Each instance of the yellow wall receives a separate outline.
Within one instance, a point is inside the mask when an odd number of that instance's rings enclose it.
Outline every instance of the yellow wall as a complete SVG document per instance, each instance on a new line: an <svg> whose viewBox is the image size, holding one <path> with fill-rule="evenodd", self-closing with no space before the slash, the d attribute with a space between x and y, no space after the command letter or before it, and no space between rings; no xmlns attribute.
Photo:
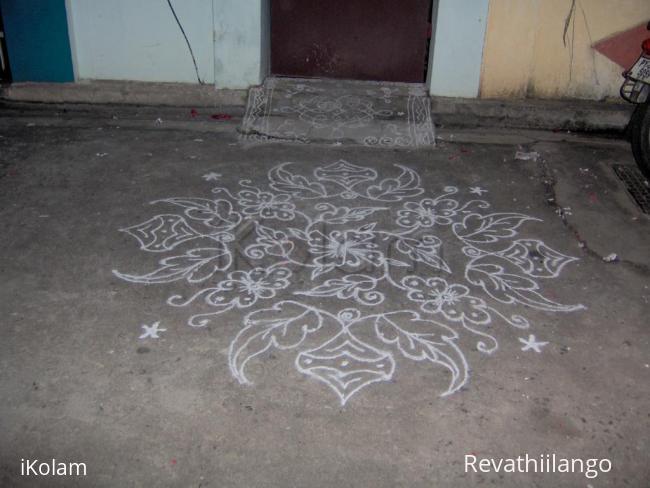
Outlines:
<svg viewBox="0 0 650 488"><path fill-rule="evenodd" d="M575 0L575 8L567 33L565 46L563 40L565 21L571 8L572 0L490 0L480 85L480 97L485 98L533 97L538 98L577 98L598 99L618 97L622 68L591 48L592 44L615 33L629 29L650 18L650 0Z"/></svg>

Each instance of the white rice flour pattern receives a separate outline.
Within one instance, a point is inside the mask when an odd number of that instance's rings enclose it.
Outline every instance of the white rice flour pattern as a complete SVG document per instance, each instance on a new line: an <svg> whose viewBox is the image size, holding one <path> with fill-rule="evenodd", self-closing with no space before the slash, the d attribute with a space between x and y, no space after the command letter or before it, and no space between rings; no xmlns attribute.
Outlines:
<svg viewBox="0 0 650 488"><path fill-rule="evenodd" d="M313 80L281 78L267 78L262 86L250 88L246 113L241 126L242 140L250 143L279 141L286 142L309 143L315 140L336 141L354 140L368 146L399 147L435 146L434 127L431 117L429 99L422 85L411 84L324 80Z"/></svg>
<svg viewBox="0 0 650 488"><path fill-rule="evenodd" d="M296 370L329 386L343 405L355 394L373 383L391 381L400 361L409 360L441 366L448 371L449 383L443 395L454 393L468 382L468 362L458 343L462 334L474 337L476 350L492 355L499 346L491 326L499 322L518 329L529 329L530 323L524 316L507 312L506 308L520 305L547 312L572 312L584 306L561 304L543 295L540 283L556 277L573 258L552 249L539 240L519 237L519 227L536 218L520 213L494 212L487 201L470 196L478 192L446 186L435 196L425 196L417 171L396 164L392 175L382 178L375 169L341 161L318 167L307 176L291 163L280 164L269 171L263 188L241 179L238 191L216 186L207 197L174 197L151 202L168 209L142 223L121 230L137 240L142 251L161 255L156 269L139 275L115 270L114 275L129 282L145 284L185 283L182 294L172 294L166 302L173 307L202 307L187 320L192 327L205 327L226 311L245 311L242 327L229 346L229 368L234 378L242 384L251 383L246 368L251 361L263 361L265 352L273 348L295 356ZM531 335L529 348L541 353L540 343ZM445 259L445 248L454 254L453 265Z"/></svg>

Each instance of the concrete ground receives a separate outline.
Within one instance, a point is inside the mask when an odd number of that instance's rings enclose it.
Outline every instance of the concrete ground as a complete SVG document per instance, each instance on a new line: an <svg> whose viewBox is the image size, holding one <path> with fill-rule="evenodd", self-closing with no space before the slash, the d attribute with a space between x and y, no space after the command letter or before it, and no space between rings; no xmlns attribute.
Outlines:
<svg viewBox="0 0 650 488"><path fill-rule="evenodd" d="M220 121L201 110L192 118L188 109L8 105L0 112L0 362L0 482L2 486L374 487L618 487L648 487L650 336L650 218L638 210L611 168L612 163L634 164L625 141L555 132L441 129L436 149L394 150L353 146L268 144L242 148L235 133L242 114ZM465 456L511 458L524 455L611 460L611 471L590 479L583 474L465 472ZM87 463L87 477L20 476L21 459L52 461ZM539 159L515 160L516 151L538 152Z"/></svg>

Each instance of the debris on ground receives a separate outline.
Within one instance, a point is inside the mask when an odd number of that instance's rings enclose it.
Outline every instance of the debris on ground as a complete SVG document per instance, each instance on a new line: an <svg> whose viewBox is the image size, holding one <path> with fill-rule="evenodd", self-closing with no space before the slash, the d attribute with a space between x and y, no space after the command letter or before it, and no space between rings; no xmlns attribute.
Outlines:
<svg viewBox="0 0 650 488"><path fill-rule="evenodd" d="M232 116L230 114L222 113L215 113L217 114L213 114L210 116L212 119L219 120L228 120L232 119Z"/></svg>
<svg viewBox="0 0 650 488"><path fill-rule="evenodd" d="M157 118L154 122L155 125L162 125L163 121L161 117Z"/></svg>
<svg viewBox="0 0 650 488"><path fill-rule="evenodd" d="M519 160L526 161L531 160L535 162L537 161L540 156L539 152L533 151L529 152L521 151L517 151L515 154L515 160Z"/></svg>
<svg viewBox="0 0 650 488"><path fill-rule="evenodd" d="M108 155L108 153L104 152L103 152L96 153L96 156L99 157L104 157Z"/></svg>
<svg viewBox="0 0 650 488"><path fill-rule="evenodd" d="M459 148L461 149L457 152L448 157L449 160L454 160L460 157L461 157L462 154L470 154L473 152L472 151L466 148Z"/></svg>
<svg viewBox="0 0 650 488"><path fill-rule="evenodd" d="M606 262L615 262L619 259L616 253L612 253L602 258L603 261Z"/></svg>

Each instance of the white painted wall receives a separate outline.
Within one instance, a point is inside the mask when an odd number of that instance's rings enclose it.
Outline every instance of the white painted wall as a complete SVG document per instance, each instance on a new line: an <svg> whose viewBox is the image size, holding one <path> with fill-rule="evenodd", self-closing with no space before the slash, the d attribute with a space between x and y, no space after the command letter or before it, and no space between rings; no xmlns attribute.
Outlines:
<svg viewBox="0 0 650 488"><path fill-rule="evenodd" d="M67 0L75 72L79 79L101 79L197 83L196 73L187 46L170 10L166 0ZM262 52L262 8L264 0L171 0L192 46L201 78L205 83L214 83L219 88L243 88L260 83L263 67Z"/></svg>
<svg viewBox="0 0 650 488"><path fill-rule="evenodd" d="M266 61L264 56L263 39L266 33L263 24L267 19L263 18L265 13L264 0L214 0L215 50L215 85L219 88L235 88L258 84L266 74Z"/></svg>
<svg viewBox="0 0 650 488"><path fill-rule="evenodd" d="M463 97L473 98L478 96L479 92L483 50L487 20L489 0L434 0L434 16L437 7L437 19L433 19L435 27L433 35L428 78L430 94L434 96Z"/></svg>
<svg viewBox="0 0 650 488"><path fill-rule="evenodd" d="M182 35L165 0L66 0L75 74L78 79L111 80L124 80L198 83L192 60ZM269 71L269 0L171 0L194 51L201 79L206 83L213 83L218 88L247 88L260 83ZM432 0L437 10L428 81L430 94L440 96L477 97L479 88L481 64L489 0Z"/></svg>

